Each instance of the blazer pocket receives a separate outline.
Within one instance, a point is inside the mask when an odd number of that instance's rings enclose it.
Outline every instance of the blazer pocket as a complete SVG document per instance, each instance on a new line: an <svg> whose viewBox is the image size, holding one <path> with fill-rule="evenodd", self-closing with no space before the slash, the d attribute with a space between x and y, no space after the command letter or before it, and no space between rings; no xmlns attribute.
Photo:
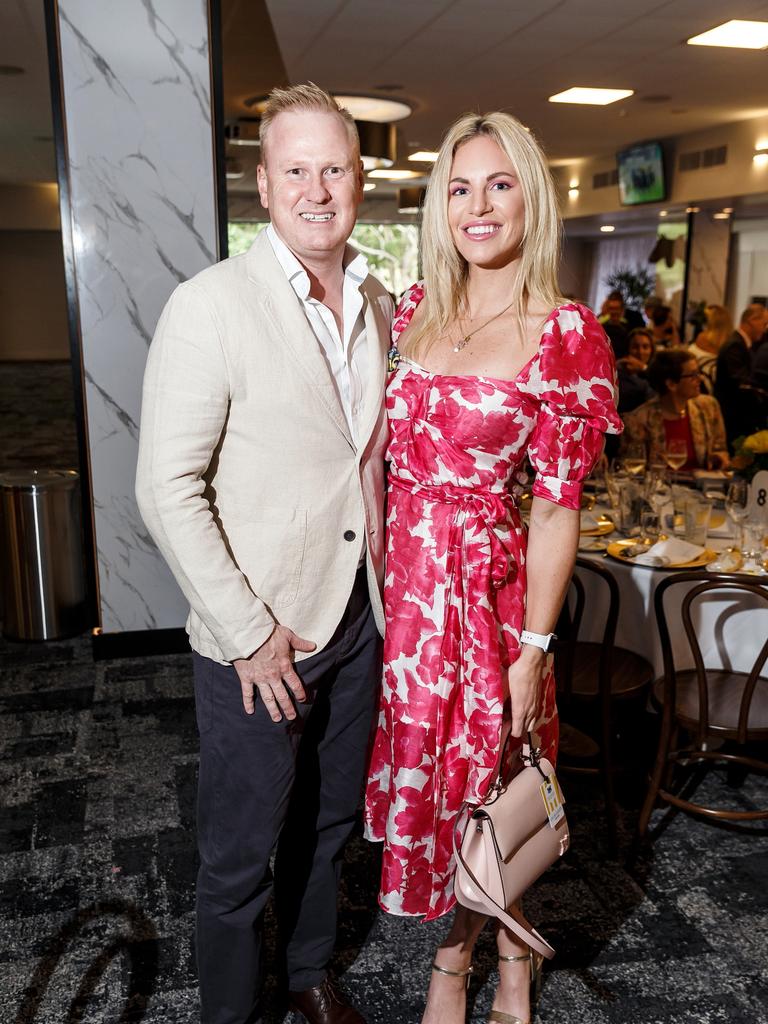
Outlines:
<svg viewBox="0 0 768 1024"><path fill-rule="evenodd" d="M220 510L220 520L234 560L247 579L251 590L272 609L286 607L294 602L298 592L305 550L307 529L307 510L281 507L252 507L240 502L234 504L230 503Z"/></svg>

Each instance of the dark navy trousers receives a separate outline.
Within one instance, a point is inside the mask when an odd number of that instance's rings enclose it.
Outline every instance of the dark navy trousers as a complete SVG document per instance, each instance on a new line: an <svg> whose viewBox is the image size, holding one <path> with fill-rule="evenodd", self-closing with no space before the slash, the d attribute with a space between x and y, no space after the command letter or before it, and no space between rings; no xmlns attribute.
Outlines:
<svg viewBox="0 0 768 1024"><path fill-rule="evenodd" d="M258 695L253 716L245 713L236 669L194 654L194 670L197 719L200 736L200 767L198 797L198 843L201 861L197 887L197 954L203 1024L257 1024L261 1021L262 925L266 903L274 892L279 947L289 988L298 992L318 985L325 976L336 938L337 894L344 844L352 828L361 793L368 744L381 673L381 643L368 598L365 571L360 571L341 623L325 649L295 665L307 693L307 702L297 704L297 719L273 723Z"/></svg>

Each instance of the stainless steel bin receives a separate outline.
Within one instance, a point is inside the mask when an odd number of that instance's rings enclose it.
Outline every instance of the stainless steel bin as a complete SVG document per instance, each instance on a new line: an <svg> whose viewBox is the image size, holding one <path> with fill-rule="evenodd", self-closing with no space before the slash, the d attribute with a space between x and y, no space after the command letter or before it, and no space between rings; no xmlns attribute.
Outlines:
<svg viewBox="0 0 768 1024"><path fill-rule="evenodd" d="M86 581L84 565L79 474L70 470L19 470L0 473L0 571L3 594L3 635L14 640L46 640L75 635L86 630Z"/></svg>

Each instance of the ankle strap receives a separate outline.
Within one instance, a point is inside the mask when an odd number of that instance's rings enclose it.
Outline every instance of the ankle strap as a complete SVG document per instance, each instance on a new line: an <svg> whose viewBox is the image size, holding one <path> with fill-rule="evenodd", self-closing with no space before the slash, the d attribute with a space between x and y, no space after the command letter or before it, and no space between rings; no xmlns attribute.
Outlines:
<svg viewBox="0 0 768 1024"><path fill-rule="evenodd" d="M432 967L433 970L444 975L456 977L465 977L472 974L474 970L474 966L471 963L465 970L450 970L439 965L435 962L433 962Z"/></svg>
<svg viewBox="0 0 768 1024"><path fill-rule="evenodd" d="M506 962L510 962L531 961L531 952L523 955L515 955L509 956L498 954L498 960Z"/></svg>

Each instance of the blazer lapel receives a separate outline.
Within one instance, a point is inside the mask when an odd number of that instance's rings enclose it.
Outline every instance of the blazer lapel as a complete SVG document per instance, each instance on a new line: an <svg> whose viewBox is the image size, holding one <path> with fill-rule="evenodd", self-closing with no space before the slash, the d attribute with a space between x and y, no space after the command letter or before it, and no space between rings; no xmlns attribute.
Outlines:
<svg viewBox="0 0 768 1024"><path fill-rule="evenodd" d="M262 232L257 238L248 253L248 277L263 290L263 306L279 343L287 351L304 383L319 400L350 445L354 446L345 414L339 400L335 384L317 339L298 299L275 256L266 234Z"/></svg>
<svg viewBox="0 0 768 1024"><path fill-rule="evenodd" d="M390 324L389 303L382 297L372 296L365 290L365 300L364 317L370 365L370 369L364 403L364 409L358 448L363 451L377 422L384 398Z"/></svg>

